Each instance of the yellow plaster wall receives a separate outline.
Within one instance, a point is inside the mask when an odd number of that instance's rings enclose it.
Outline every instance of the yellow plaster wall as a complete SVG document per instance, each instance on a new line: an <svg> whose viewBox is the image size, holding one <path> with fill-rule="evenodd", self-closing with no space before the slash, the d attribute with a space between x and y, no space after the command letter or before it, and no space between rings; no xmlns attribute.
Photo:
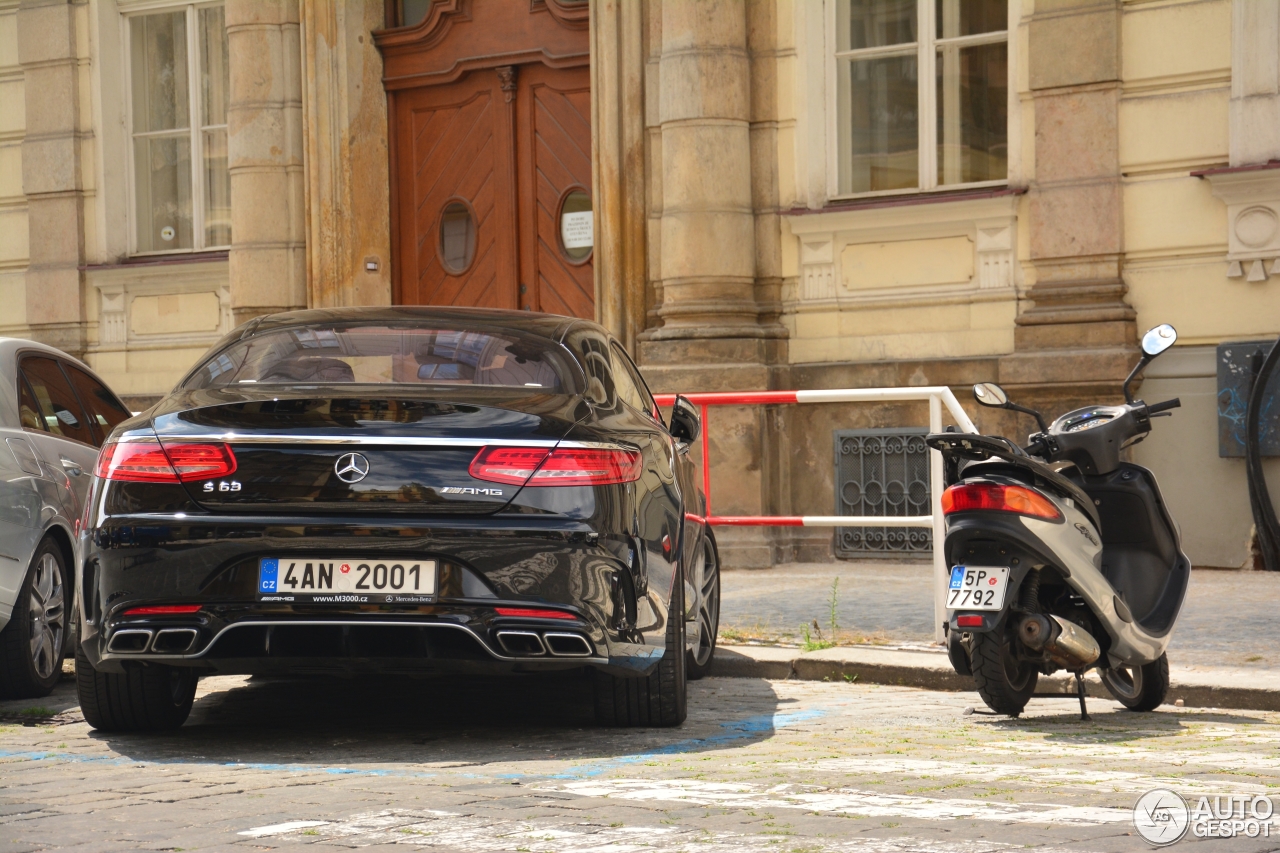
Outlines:
<svg viewBox="0 0 1280 853"><path fill-rule="evenodd" d="M1207 181L1189 175L1194 170L1224 166L1228 163L1231 54L1231 0L1195 0L1181 3L1126 3L1123 14L1123 91L1119 114L1119 149L1124 182L1125 279L1130 289L1126 299L1137 309L1139 330L1166 321L1177 326L1182 345L1206 344L1275 333L1280 325L1280 301L1271 287L1226 278L1227 220L1225 206L1213 196Z"/></svg>
<svg viewBox="0 0 1280 853"><path fill-rule="evenodd" d="M862 307L855 310L803 310L785 317L790 332L789 361L796 364L827 362L966 357L1005 354L1013 351L1013 332L1016 307L1013 298L987 302L972 302L939 300L940 304L882 307Z"/></svg>

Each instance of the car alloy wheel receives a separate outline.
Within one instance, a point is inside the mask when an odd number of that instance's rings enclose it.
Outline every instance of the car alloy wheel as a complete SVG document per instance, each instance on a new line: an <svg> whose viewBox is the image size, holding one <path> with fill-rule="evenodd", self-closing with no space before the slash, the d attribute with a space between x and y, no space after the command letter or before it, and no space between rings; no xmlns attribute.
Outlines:
<svg viewBox="0 0 1280 853"><path fill-rule="evenodd" d="M689 571L691 583L697 594L696 604L693 615L698 627L698 635L690 651L688 669L690 677L696 679L706 676L710 670L716 647L720 607L720 576L717 552L714 542L708 534L703 540Z"/></svg>
<svg viewBox="0 0 1280 853"><path fill-rule="evenodd" d="M56 669L60 669L66 623L64 587L62 568L54 554L47 551L41 555L34 568L29 601L30 617L30 636L29 645L36 676L42 680L50 678Z"/></svg>

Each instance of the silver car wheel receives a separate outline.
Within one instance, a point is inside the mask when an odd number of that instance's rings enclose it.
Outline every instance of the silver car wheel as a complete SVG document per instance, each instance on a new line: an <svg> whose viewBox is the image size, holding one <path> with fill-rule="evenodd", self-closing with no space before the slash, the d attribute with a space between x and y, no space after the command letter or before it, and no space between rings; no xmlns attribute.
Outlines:
<svg viewBox="0 0 1280 853"><path fill-rule="evenodd" d="M44 553L34 568L35 573L31 585L30 610L30 650L36 674L41 679L48 679L61 664L65 626L65 602L62 569L53 553Z"/></svg>
<svg viewBox="0 0 1280 853"><path fill-rule="evenodd" d="M719 576L714 547L709 539L704 539L691 571L698 594L696 617L698 628L698 638L693 653L694 662L699 666L705 666L714 652L720 605Z"/></svg>

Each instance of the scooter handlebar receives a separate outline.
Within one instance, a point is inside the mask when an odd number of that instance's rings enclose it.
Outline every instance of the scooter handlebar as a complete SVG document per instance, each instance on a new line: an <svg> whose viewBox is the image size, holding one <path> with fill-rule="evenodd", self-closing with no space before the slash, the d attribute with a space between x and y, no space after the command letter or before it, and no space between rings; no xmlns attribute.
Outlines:
<svg viewBox="0 0 1280 853"><path fill-rule="evenodd" d="M1148 415L1152 415L1181 407L1181 403L1179 398L1175 398L1170 400L1148 406L1147 411Z"/></svg>

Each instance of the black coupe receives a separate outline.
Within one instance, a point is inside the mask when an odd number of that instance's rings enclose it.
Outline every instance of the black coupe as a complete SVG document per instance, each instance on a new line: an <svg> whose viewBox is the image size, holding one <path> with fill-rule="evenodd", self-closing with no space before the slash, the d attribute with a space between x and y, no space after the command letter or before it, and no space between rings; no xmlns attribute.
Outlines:
<svg viewBox="0 0 1280 853"><path fill-rule="evenodd" d="M695 408L678 399L668 428L624 347L594 322L524 312L395 307L298 311L258 318L228 334L156 407L117 426L102 449L84 524L85 546L79 577L82 642L76 661L81 707L89 724L102 730L156 730L181 726L191 708L200 673L337 674L526 673L582 668L594 679L596 719L608 725L679 725L686 717L686 679L705 675L714 653L720 594L717 550L687 451L700 429Z"/></svg>

